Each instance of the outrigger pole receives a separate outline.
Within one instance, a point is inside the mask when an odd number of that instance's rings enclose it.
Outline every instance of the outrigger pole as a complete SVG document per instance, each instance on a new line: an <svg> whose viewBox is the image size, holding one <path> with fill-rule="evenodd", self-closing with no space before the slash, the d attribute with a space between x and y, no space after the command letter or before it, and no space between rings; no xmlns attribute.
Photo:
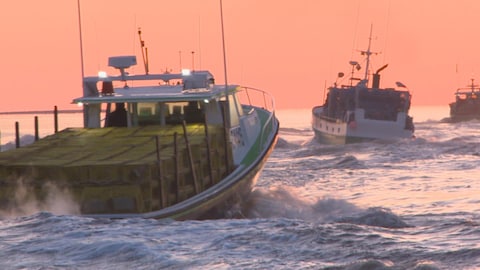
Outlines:
<svg viewBox="0 0 480 270"><path fill-rule="evenodd" d="M138 32L141 48L142 52L142 56L144 64L145 72L147 76L149 74L148 59L148 51L146 47L145 48L145 43L142 39L141 34L141 28L138 28Z"/></svg>

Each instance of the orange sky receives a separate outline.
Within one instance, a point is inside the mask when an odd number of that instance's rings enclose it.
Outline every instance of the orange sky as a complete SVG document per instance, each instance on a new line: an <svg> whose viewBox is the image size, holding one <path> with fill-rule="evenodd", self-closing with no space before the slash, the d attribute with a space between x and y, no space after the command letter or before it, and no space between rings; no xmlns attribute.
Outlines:
<svg viewBox="0 0 480 270"><path fill-rule="evenodd" d="M448 105L456 88L466 86L472 77L480 82L480 48L478 44L480 1L472 0L346 0L332 1L310 0L280 1L260 0L223 0L229 82L268 90L276 97L277 109L308 108L323 102L324 87L332 84L338 72L349 73L349 60L363 61L357 50L366 49L371 24L374 34L372 49L380 53L372 59L372 72L388 63L389 67L383 71L382 86L393 87L398 80L404 83L413 92L413 106L426 105ZM112 55L137 54L138 65L130 73L143 73L143 68L137 30L140 26L148 49L151 74L167 70L179 71L181 61L183 68L209 69L220 83L224 81L221 42L219 0L179 0L175 1L143 0L81 0L85 75L94 75L99 70L116 72L107 66L107 57ZM76 109L70 103L72 99L81 95L81 76L77 8L77 0L43 0L39 1L3 1L0 11L1 85L0 111L49 110L56 105L61 109Z"/></svg>

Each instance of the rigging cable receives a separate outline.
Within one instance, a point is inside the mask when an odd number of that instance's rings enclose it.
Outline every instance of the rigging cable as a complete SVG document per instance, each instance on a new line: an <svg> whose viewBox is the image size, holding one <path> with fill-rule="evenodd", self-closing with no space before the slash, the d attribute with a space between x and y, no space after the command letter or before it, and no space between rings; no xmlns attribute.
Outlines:
<svg viewBox="0 0 480 270"><path fill-rule="evenodd" d="M358 24L360 9L360 1L358 1L357 14L355 24L353 40L351 55L350 59L353 59L354 53L356 51L355 46L356 48L356 40L357 36Z"/></svg>
<svg viewBox="0 0 480 270"><path fill-rule="evenodd" d="M387 14L387 18L385 34L385 42L383 52L383 64L385 64L386 58L386 52L388 36L389 24L390 19L391 1L389 0L388 3Z"/></svg>

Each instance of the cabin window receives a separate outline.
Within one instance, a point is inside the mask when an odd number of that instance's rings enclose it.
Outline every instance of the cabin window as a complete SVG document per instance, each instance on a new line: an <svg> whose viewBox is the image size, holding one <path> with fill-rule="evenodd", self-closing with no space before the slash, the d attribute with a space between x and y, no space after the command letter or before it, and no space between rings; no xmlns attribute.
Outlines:
<svg viewBox="0 0 480 270"><path fill-rule="evenodd" d="M228 96L229 100L230 122L230 126L235 126L239 125L239 117L243 115L243 111L241 107L241 105L238 100L234 95L230 95Z"/></svg>
<svg viewBox="0 0 480 270"><path fill-rule="evenodd" d="M180 124L185 120L188 123L205 123L204 103L197 101L191 101L189 102L156 102L126 103L112 103L102 104L102 111L105 111L105 127L122 126L144 126L153 125ZM90 127L96 125L88 123ZM91 122L96 120L92 118Z"/></svg>
<svg viewBox="0 0 480 270"><path fill-rule="evenodd" d="M200 102L196 101L189 101L187 105L184 105L183 109L184 115L184 120L188 123L204 123L205 119L204 111L203 110L202 105Z"/></svg>
<svg viewBox="0 0 480 270"><path fill-rule="evenodd" d="M203 123L205 118L201 103L197 101L188 101L190 102L151 103L139 103L137 107L138 121L140 125L177 124L181 124L184 120L188 123Z"/></svg>
<svg viewBox="0 0 480 270"><path fill-rule="evenodd" d="M160 103L156 102L152 102L150 103L138 103L136 109L138 117L138 125L142 126L151 125L160 125L161 123L160 108L161 108Z"/></svg>
<svg viewBox="0 0 480 270"><path fill-rule="evenodd" d="M204 111L203 106L199 101L190 101L188 102L177 102L163 103L163 116L161 117L166 124L181 124L184 120L188 123L203 123L205 120L205 115Z"/></svg>
<svg viewBox="0 0 480 270"><path fill-rule="evenodd" d="M239 116L243 116L244 112L242 108L241 102L240 101L236 96L232 96L234 101L235 107Z"/></svg>
<svg viewBox="0 0 480 270"><path fill-rule="evenodd" d="M167 107L165 119L166 120L166 124L180 124L182 123L184 119L183 108L187 104L184 102L180 102L176 103L167 103Z"/></svg>

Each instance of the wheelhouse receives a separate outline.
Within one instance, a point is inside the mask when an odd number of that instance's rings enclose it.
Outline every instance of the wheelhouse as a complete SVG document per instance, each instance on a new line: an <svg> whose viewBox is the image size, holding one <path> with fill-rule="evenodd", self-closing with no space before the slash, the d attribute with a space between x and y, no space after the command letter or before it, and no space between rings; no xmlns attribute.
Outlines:
<svg viewBox="0 0 480 270"><path fill-rule="evenodd" d="M183 122L190 123L223 124L225 120L229 127L238 125L239 119L244 113L236 94L238 90L238 86L222 86L214 85L214 79L211 73L207 71L194 71L184 70L179 74L166 73L162 74L128 75L124 70L137 62L133 56L111 57L108 64L120 70L121 75L112 77L101 75L94 77L88 77L84 79L84 96L73 100L73 102L83 106L84 114L84 127L93 128L118 126L131 127L150 125L177 125ZM229 111L224 118L218 110ZM225 106L228 97L230 106ZM150 82L149 86L144 86L146 82ZM151 81L156 81L153 87Z"/></svg>

